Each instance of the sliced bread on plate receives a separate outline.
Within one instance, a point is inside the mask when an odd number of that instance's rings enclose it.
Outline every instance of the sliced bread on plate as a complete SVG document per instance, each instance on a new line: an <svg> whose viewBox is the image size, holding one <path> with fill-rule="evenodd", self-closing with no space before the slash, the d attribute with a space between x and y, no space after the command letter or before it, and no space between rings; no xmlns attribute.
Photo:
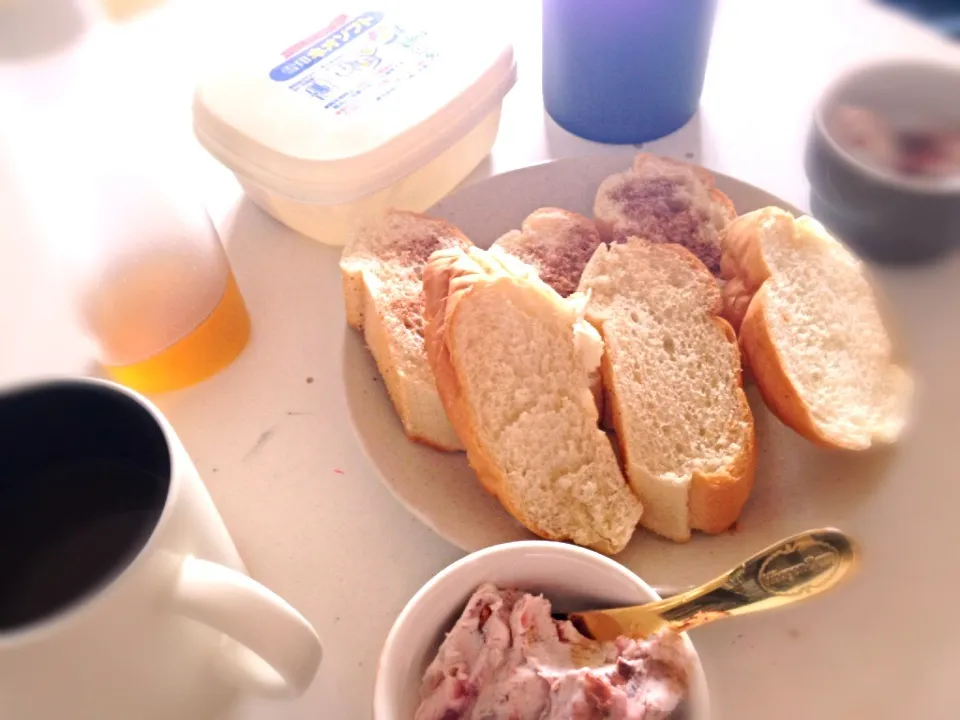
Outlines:
<svg viewBox="0 0 960 720"><path fill-rule="evenodd" d="M715 276L720 270L720 232L737 216L733 204L725 194L716 188L712 174L703 168L642 152L635 157L632 169L608 177L600 185L595 198L594 220L604 242L622 242L631 237L639 237L654 243L680 244L697 256Z"/></svg>
<svg viewBox="0 0 960 720"><path fill-rule="evenodd" d="M427 352L447 414L466 446L468 459L483 486L522 524L540 537L577 543L613 555L627 544L641 514L641 505L622 476L611 441L598 427L598 414L589 383L599 364L603 346L597 332L583 320L577 301L565 300L541 280L530 267L496 247L489 251L456 247L433 254L424 274Z"/></svg>
<svg viewBox="0 0 960 720"><path fill-rule="evenodd" d="M519 230L513 230L500 237L494 244L530 265L537 271L541 279L564 298L576 292L583 269L601 242L600 236L592 220L574 212L553 208L540 208L526 217Z"/></svg>
<svg viewBox="0 0 960 720"><path fill-rule="evenodd" d="M742 388L740 355L732 327L719 316L722 306L719 286L704 265L685 248L672 244L654 244L635 238L624 243L600 247L583 272L580 289L589 295L585 316L599 330L604 342L602 371L607 403L629 480L644 506L641 525L676 542L689 540L692 529L719 534L736 521L753 485L756 460L756 444L753 418Z"/></svg>
<svg viewBox="0 0 960 720"><path fill-rule="evenodd" d="M725 313L739 328L740 343L757 385L767 405L787 425L813 442L830 447L860 450L896 440L906 423L913 385L909 373L895 361L894 344L882 318L877 298L860 261L811 217L796 218L782 209L769 207L743 215L728 227L724 236L723 273L729 279L724 289Z"/></svg>
<svg viewBox="0 0 960 720"><path fill-rule="evenodd" d="M392 210L360 229L344 249L340 263L347 320L352 327L362 331L409 438L442 450L460 450L463 446L445 414L427 358L424 342L422 276L427 259L437 249L452 247L468 247L473 244L456 227L442 220L411 212Z"/></svg>

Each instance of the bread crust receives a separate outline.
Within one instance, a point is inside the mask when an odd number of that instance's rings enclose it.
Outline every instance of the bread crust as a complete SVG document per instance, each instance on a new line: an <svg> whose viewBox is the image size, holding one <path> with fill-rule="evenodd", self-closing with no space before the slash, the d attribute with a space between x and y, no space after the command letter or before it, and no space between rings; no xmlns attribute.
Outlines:
<svg viewBox="0 0 960 720"><path fill-rule="evenodd" d="M472 265L473 257L462 263L464 253L456 249L437 251L430 259L424 273L426 336L427 354L434 372L438 389L449 418L465 445L469 462L483 488L500 502L507 512L533 533L544 539L560 541L571 541L570 537L556 535L542 527L517 504L506 490L506 477L481 439L463 391L454 357L455 352L453 334L447 331L456 321L461 303L472 293L481 292L495 282L516 282L512 279L501 276L493 280L491 276L478 274ZM600 538L588 546L604 554L615 554L624 548L628 539L622 543L614 543L605 538Z"/></svg>
<svg viewBox="0 0 960 720"><path fill-rule="evenodd" d="M723 316L738 333L752 298L772 273L763 255L760 228L763 222L775 223L778 232L789 232L794 220L787 212L777 208L765 208L740 217L727 227L721 237L722 254L721 265L721 275L726 281L723 290Z"/></svg>
<svg viewBox="0 0 960 720"><path fill-rule="evenodd" d="M865 449L868 445L845 442L827 435L822 432L813 418L806 403L788 376L767 322L764 310L766 289L762 286L752 297L741 326L740 335L740 345L749 363L759 391L766 405L783 423L815 444L830 448L858 450Z"/></svg>
<svg viewBox="0 0 960 720"><path fill-rule="evenodd" d="M773 271L764 257L762 233L766 231L792 234L796 231L793 215L781 209L769 207L742 216L726 228L723 239L723 273L729 279L724 297L724 315L739 325L739 343L764 402L780 421L813 443L830 449L863 450L871 446L871 441L827 432L815 419L809 405L789 375L768 321L767 281L772 278ZM876 431L873 436L883 440Z"/></svg>
<svg viewBox="0 0 960 720"><path fill-rule="evenodd" d="M363 333L366 344L373 354L389 395L409 439L440 451L451 452L462 450L463 446L442 413L438 396L425 389L422 382L402 377L394 357L397 341L391 337L385 315L387 311L373 296L381 282L372 266L378 263L394 264L417 272L420 261L425 264L432 238L445 237L464 248L473 245L461 231L449 222L420 213L391 210L386 215L408 220L423 222L430 230L421 249L407 247L400 249L388 247L382 256L365 246L364 240L359 233L344 250L340 263L346 318L350 326ZM423 358L423 375L430 377L429 364L425 352ZM404 251L411 259L393 257L389 253ZM410 308L419 317L421 309Z"/></svg>
<svg viewBox="0 0 960 720"><path fill-rule="evenodd" d="M607 177L598 188L594 204L594 221L602 239L606 243L623 242L633 235L645 235L644 239L657 244L678 244L686 247L698 257L712 274L720 274L721 250L719 240L720 227L715 224L717 214L722 216L724 225L736 218L736 211L730 198L716 188L714 176L704 168L648 153L638 153L630 169ZM693 203L689 195L692 188L706 193L710 201ZM645 221L638 226L639 218Z"/></svg>
<svg viewBox="0 0 960 720"><path fill-rule="evenodd" d="M584 268L601 240L595 224L591 219L577 213L552 207L542 207L532 212L523 220L520 230L510 231L498 239L494 244L535 268L543 281L550 286L562 297L567 297L576 291Z"/></svg>
<svg viewBox="0 0 960 720"><path fill-rule="evenodd" d="M447 334L447 327L453 323L458 307L467 295L486 280L472 276L472 271L457 262L464 256L457 251L446 250L435 252L425 268L424 277L426 336L427 354L433 369L438 389L448 415L466 447L468 459L484 489L496 498L510 514L537 535L549 539L564 539L551 537L527 518L520 508L514 505L508 493L504 492L505 477L480 439L479 433L469 410L451 353L452 334Z"/></svg>
<svg viewBox="0 0 960 720"><path fill-rule="evenodd" d="M719 205L723 208L724 212L731 220L736 218L737 214L733 201L722 191L714 187L710 192L711 199L715 204ZM711 181L713 181L712 174L711 176Z"/></svg>
<svg viewBox="0 0 960 720"><path fill-rule="evenodd" d="M691 530L700 530L709 534L716 534L726 531L737 521L754 485L758 449L753 415L743 388L743 371L738 372L738 382L735 393L741 412L740 418L747 428L744 446L723 473L693 473L689 505ZM721 328L732 347L739 349L736 333L730 324L718 315L721 309L719 305L714 308L714 322Z"/></svg>
<svg viewBox="0 0 960 720"><path fill-rule="evenodd" d="M647 165L657 165L661 167L685 170L693 174L708 188L715 188L715 180L711 172L703 167L687 163L664 156L656 155L652 153L640 152L635 155L632 165L632 169L637 172L642 171Z"/></svg>
<svg viewBox="0 0 960 720"><path fill-rule="evenodd" d="M739 218L728 226L723 237L722 273L728 280L724 290L724 313L738 333L741 350L764 402L783 423L816 444L827 447L842 447L832 442L818 428L801 396L787 375L764 313L766 291L763 285L773 274L763 255L761 229L764 223L775 224L778 232L792 232L793 216L778 208L764 208Z"/></svg>
<svg viewBox="0 0 960 720"><path fill-rule="evenodd" d="M757 457L757 446L753 416L743 388L742 376L737 359L737 383L734 400L739 406L738 420L746 427L745 442L737 455L728 465L713 473L692 472L688 500L689 524L688 533L668 538L677 542L689 541L691 530L699 530L711 534L723 533L736 522L753 488ZM626 438L621 407L624 402L615 391L613 366L610 353L605 351L601 365L607 401L605 407L615 433L623 461L629 475L632 452ZM706 308L713 321L722 332L733 353L739 360L739 351L735 333L729 323L721 317L722 303L718 296L717 302ZM704 264L690 250L678 245L665 244L657 246L662 252L673 252L695 271L712 277ZM608 339L601 321L595 325L606 343Z"/></svg>
<svg viewBox="0 0 960 720"><path fill-rule="evenodd" d="M443 250L434 253L424 270L425 320L425 334L427 355L434 374L438 390L451 423L456 428L466 448L469 459L483 487L507 506L508 498L503 497L499 490L503 482L503 477L497 467L490 462L489 457L479 441L477 430L463 397L463 391L452 360L446 329L462 299L469 290L468 286L457 287L453 279L463 277L463 269L457 267L457 261L462 255L457 251Z"/></svg>

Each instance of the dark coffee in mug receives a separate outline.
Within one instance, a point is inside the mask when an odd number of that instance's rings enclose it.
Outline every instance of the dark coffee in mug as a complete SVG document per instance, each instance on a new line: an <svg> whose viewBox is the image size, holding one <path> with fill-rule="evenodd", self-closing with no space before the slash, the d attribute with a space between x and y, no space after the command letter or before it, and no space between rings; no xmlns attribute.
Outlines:
<svg viewBox="0 0 960 720"><path fill-rule="evenodd" d="M52 384L19 390L0 397L0 632L13 630L56 614L105 586L139 554L155 528L165 504L170 476L170 457L163 433L149 413L131 398L96 385Z"/></svg>
<svg viewBox="0 0 960 720"><path fill-rule="evenodd" d="M0 388L0 720L104 720L111 718L158 720L226 717L239 689L276 697L301 695L313 679L322 655L321 643L310 623L290 605L246 574L242 559L184 447L163 415L146 399L114 383L87 377Z"/></svg>

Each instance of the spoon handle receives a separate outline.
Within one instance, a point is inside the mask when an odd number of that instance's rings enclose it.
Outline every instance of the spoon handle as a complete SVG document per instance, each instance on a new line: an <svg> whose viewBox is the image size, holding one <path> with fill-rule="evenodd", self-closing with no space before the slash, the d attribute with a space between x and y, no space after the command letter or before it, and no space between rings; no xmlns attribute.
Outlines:
<svg viewBox="0 0 960 720"><path fill-rule="evenodd" d="M611 639L619 634L642 637L666 626L680 633L723 617L735 616L785 605L813 596L834 587L857 565L857 551L851 539L839 530L826 528L803 532L775 543L719 577L699 587L661 601L636 607L574 614L596 640Z"/></svg>
<svg viewBox="0 0 960 720"><path fill-rule="evenodd" d="M827 528L804 532L775 543L713 581L700 587L648 606L677 631L684 631L725 616L740 615L789 604L818 594L833 587L857 565L857 551L851 539L839 530Z"/></svg>

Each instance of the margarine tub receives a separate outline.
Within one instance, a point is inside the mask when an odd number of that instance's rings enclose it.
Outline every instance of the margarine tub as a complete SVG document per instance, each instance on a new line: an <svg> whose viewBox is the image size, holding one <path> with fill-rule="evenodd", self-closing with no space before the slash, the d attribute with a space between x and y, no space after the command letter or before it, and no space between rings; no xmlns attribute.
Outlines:
<svg viewBox="0 0 960 720"><path fill-rule="evenodd" d="M287 226L329 245L343 245L357 221L391 207L421 212L454 188L489 152L497 133L503 98L515 82L516 72L512 46L505 36L503 23L461 3L385 2L381 6L350 2L314 2L264 3L265 16L253 36L257 44L241 54L231 53L199 83L194 100L194 127L198 139L210 153L233 171L250 200Z"/></svg>

